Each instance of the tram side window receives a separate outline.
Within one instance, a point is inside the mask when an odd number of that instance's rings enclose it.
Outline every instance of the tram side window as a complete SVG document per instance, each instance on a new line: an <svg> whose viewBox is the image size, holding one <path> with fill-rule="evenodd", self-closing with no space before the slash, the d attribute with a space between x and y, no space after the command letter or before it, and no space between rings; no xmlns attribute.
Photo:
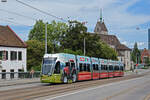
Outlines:
<svg viewBox="0 0 150 100"><path fill-rule="evenodd" d="M93 70L97 69L96 68L95 64L93 64Z"/></svg>
<svg viewBox="0 0 150 100"><path fill-rule="evenodd" d="M93 70L98 71L96 70L100 70L98 68L98 64L93 64Z"/></svg>
<svg viewBox="0 0 150 100"><path fill-rule="evenodd" d="M113 70L113 66L111 64L109 67L109 70L113 71L111 70Z"/></svg>
<svg viewBox="0 0 150 100"><path fill-rule="evenodd" d="M122 65L120 68L121 71L124 71L124 67Z"/></svg>
<svg viewBox="0 0 150 100"><path fill-rule="evenodd" d="M104 65L101 65L101 70L105 70L105 69Z"/></svg>
<svg viewBox="0 0 150 100"><path fill-rule="evenodd" d="M55 66L54 74L55 72L55 74L59 74L60 72L60 62L58 61Z"/></svg>
<svg viewBox="0 0 150 100"><path fill-rule="evenodd" d="M71 68L75 68L75 63L71 63Z"/></svg>
<svg viewBox="0 0 150 100"><path fill-rule="evenodd" d="M108 68L107 65L104 65L104 70L106 70L107 72Z"/></svg>
<svg viewBox="0 0 150 100"><path fill-rule="evenodd" d="M70 66L70 63L68 62L66 62L66 66Z"/></svg>
<svg viewBox="0 0 150 100"><path fill-rule="evenodd" d="M84 71L83 66L83 64L81 63L79 63L79 70L80 72Z"/></svg>
<svg viewBox="0 0 150 100"><path fill-rule="evenodd" d="M87 67L86 69L86 64L84 64L84 71L86 71Z"/></svg>
<svg viewBox="0 0 150 100"><path fill-rule="evenodd" d="M87 71L90 72L90 64L87 64Z"/></svg>
<svg viewBox="0 0 150 100"><path fill-rule="evenodd" d="M119 70L119 66L115 66L115 70L118 71Z"/></svg>

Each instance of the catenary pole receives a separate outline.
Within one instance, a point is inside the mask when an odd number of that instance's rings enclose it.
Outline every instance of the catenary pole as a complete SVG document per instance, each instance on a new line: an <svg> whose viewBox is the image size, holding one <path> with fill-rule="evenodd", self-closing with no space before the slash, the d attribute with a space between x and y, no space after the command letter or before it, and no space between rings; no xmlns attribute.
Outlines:
<svg viewBox="0 0 150 100"><path fill-rule="evenodd" d="M45 25L45 54L47 54L47 22Z"/></svg>

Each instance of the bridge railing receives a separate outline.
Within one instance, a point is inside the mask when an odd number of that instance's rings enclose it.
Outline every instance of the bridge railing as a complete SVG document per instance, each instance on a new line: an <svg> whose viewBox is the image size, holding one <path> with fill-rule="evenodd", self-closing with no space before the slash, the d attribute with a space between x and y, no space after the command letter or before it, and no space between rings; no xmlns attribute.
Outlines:
<svg viewBox="0 0 150 100"><path fill-rule="evenodd" d="M21 78L19 79L30 78L39 78L41 74L41 72L33 72L35 73L27 72L0 72L0 79L15 79L13 78L17 79Z"/></svg>

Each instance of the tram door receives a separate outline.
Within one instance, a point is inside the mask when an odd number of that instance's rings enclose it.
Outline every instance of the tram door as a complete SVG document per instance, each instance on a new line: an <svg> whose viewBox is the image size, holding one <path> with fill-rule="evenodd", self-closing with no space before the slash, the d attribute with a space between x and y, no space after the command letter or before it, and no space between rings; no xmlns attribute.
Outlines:
<svg viewBox="0 0 150 100"><path fill-rule="evenodd" d="M117 64L114 68L114 75L115 77L120 76L119 66Z"/></svg>
<svg viewBox="0 0 150 100"><path fill-rule="evenodd" d="M98 64L92 64L93 68L93 79L99 79L99 69Z"/></svg>
<svg viewBox="0 0 150 100"><path fill-rule="evenodd" d="M57 61L54 68L54 73L55 79L54 77L54 82L56 82L56 83L61 81L61 77L60 68L60 61Z"/></svg>
<svg viewBox="0 0 150 100"><path fill-rule="evenodd" d="M58 61L55 66L54 73L55 74L60 74L60 61Z"/></svg>
<svg viewBox="0 0 150 100"><path fill-rule="evenodd" d="M76 73L76 70L74 61L68 61L70 62L66 62L66 66L64 66L69 68L67 68L67 72L69 76L69 77L73 77L71 76Z"/></svg>
<svg viewBox="0 0 150 100"><path fill-rule="evenodd" d="M102 63L101 67L100 76L100 78L107 78L108 76L108 69L107 65L103 65Z"/></svg>
<svg viewBox="0 0 150 100"><path fill-rule="evenodd" d="M109 77L114 77L114 71L113 73L114 68L113 65L109 65L109 70L108 68L109 72L108 75L109 73Z"/></svg>
<svg viewBox="0 0 150 100"><path fill-rule="evenodd" d="M124 76L124 67L122 66L120 66L120 76Z"/></svg>
<svg viewBox="0 0 150 100"><path fill-rule="evenodd" d="M92 65L85 63L79 63L79 69L78 76L78 80L90 80L91 78L91 70L90 66Z"/></svg>

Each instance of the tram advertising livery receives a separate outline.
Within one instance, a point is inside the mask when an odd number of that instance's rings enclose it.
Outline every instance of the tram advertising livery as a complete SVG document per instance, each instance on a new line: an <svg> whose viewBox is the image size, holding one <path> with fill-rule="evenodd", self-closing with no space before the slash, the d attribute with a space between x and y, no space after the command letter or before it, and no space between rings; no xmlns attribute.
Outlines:
<svg viewBox="0 0 150 100"><path fill-rule="evenodd" d="M124 67L122 63L118 61L115 61L103 59L91 57L75 55L71 54L62 53L59 53L55 54L45 54L42 63L42 69L41 82L44 83L70 83L78 81L88 80L105 78L109 78L121 76L124 76Z"/></svg>

